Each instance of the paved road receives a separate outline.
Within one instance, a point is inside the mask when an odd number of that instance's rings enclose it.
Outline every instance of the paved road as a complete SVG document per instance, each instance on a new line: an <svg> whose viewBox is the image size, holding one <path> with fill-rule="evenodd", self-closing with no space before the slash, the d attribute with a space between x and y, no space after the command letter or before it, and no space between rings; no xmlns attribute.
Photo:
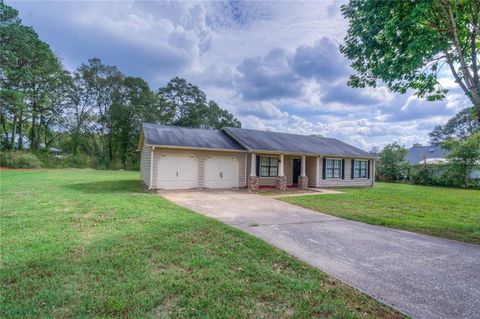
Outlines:
<svg viewBox="0 0 480 319"><path fill-rule="evenodd" d="M252 234L324 271L354 287L415 318L480 318L480 246L350 221L316 212L270 198L239 191L162 191L161 195L178 204L219 220Z"/></svg>

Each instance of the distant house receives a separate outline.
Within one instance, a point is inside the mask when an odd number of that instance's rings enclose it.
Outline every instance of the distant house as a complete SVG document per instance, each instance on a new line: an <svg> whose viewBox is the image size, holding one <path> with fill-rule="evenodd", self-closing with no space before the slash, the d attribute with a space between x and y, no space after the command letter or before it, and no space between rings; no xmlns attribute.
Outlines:
<svg viewBox="0 0 480 319"><path fill-rule="evenodd" d="M435 146L431 145L427 146L423 146L419 144L414 144L408 151L406 159L412 165L427 164L425 165L434 164L444 164L448 162L446 158L447 152L439 146ZM470 178L475 179L480 178L480 170L476 169L471 172Z"/></svg>
<svg viewBox="0 0 480 319"><path fill-rule="evenodd" d="M314 187L343 187L348 186L365 187L373 185L374 167L375 156L336 139L310 135L291 134L236 128L226 128L219 130L180 127L150 124L143 124L138 148L141 153L141 178L150 189L228 188L248 187L253 190L263 187L276 187L280 189L294 186L299 188Z"/></svg>
<svg viewBox="0 0 480 319"><path fill-rule="evenodd" d="M23 135L22 142L22 149L27 150L31 149L30 148L30 141L28 137L24 136ZM12 135L10 134L5 134L1 135L1 141L2 143L10 145L10 143ZM60 149L51 147L48 150L50 153L58 155L62 152ZM19 148L19 141L20 137L19 134L15 134L14 138L15 148ZM44 143L40 143L40 149L44 149L45 148L45 144Z"/></svg>
<svg viewBox="0 0 480 319"><path fill-rule="evenodd" d="M446 157L446 152L439 146L435 146L431 145L427 146L423 146L419 144L414 144L409 150L408 148L408 153L406 158L408 162L412 165L425 164L441 164L447 162Z"/></svg>

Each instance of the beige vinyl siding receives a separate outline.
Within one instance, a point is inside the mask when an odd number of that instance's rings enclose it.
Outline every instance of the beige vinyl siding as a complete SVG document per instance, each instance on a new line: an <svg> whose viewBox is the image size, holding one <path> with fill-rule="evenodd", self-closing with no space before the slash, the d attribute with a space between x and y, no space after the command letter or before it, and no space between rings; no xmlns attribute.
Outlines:
<svg viewBox="0 0 480 319"><path fill-rule="evenodd" d="M140 157L140 169L141 179L147 187L150 187L150 175L151 151L151 147L144 145L141 152Z"/></svg>
<svg viewBox="0 0 480 319"><path fill-rule="evenodd" d="M365 187L372 186L373 176L373 159L370 160L370 178L356 178L352 180L351 175L351 158L345 158L345 172L344 179L338 178L322 179L323 171L323 159L320 159L318 177L317 187ZM343 158L326 157L329 159L341 159ZM364 159L358 158L359 161Z"/></svg>
<svg viewBox="0 0 480 319"><path fill-rule="evenodd" d="M210 157L233 157L237 158L239 165L238 164L239 187L246 187L245 164L245 153L238 152L232 151L233 152L225 151L219 151L197 150L181 149L159 148L155 148L154 155L153 175L153 179L155 182L157 178L158 166L158 157L162 155L193 155L197 159L198 163L198 177L197 179L198 183L197 188L204 188L204 183L205 161ZM153 188L156 188L156 185L153 185Z"/></svg>
<svg viewBox="0 0 480 319"><path fill-rule="evenodd" d="M307 157L306 160L306 174L308 178L308 187L312 187L316 186L317 182L317 157Z"/></svg>

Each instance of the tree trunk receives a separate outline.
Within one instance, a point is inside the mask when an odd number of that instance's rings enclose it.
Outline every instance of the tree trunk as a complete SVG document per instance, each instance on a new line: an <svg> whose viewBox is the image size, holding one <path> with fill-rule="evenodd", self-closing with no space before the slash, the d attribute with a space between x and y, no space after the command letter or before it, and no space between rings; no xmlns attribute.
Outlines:
<svg viewBox="0 0 480 319"><path fill-rule="evenodd" d="M73 141L73 153L76 157L78 151L79 137L79 131L80 129L78 125L77 128L75 130Z"/></svg>
<svg viewBox="0 0 480 319"><path fill-rule="evenodd" d="M37 118L35 109L35 105L32 114L32 123L30 133L30 149L35 151L36 147L35 143L36 139L36 134Z"/></svg>
<svg viewBox="0 0 480 319"><path fill-rule="evenodd" d="M10 142L11 150L14 150L15 148L15 136L16 134L17 118L15 114L13 118L12 133L11 140Z"/></svg>
<svg viewBox="0 0 480 319"><path fill-rule="evenodd" d="M37 138L35 144L35 149L38 150L40 149L41 139L42 124L43 126L44 124L44 118L42 114L39 119L39 122L37 126L37 132L36 136ZM46 130L45 133L46 134L47 134Z"/></svg>
<svg viewBox="0 0 480 319"><path fill-rule="evenodd" d="M18 123L19 127L18 130L19 134L18 143L18 148L19 150L23 150L23 133L24 135L23 128L23 112L20 112L19 117Z"/></svg>
<svg viewBox="0 0 480 319"><path fill-rule="evenodd" d="M480 123L480 102L479 102L474 105L474 106L478 122Z"/></svg>
<svg viewBox="0 0 480 319"><path fill-rule="evenodd" d="M469 184L469 172L467 163L464 163L464 167L465 183L465 188L468 188Z"/></svg>

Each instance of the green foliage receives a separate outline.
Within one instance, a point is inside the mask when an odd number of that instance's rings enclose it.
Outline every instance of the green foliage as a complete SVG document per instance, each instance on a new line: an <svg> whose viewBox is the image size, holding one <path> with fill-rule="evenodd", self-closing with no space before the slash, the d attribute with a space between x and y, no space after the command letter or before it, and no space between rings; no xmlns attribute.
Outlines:
<svg viewBox="0 0 480 319"><path fill-rule="evenodd" d="M443 146L448 152L447 156L449 169L454 172L456 176L460 177L465 188L469 187L469 177L473 169L477 166L480 161L480 132L467 137L469 138L458 140L454 140L452 139L444 142Z"/></svg>
<svg viewBox="0 0 480 319"><path fill-rule="evenodd" d="M417 165L417 167L411 167L410 170L410 176L413 183L423 185L436 185L435 180L434 169L433 165Z"/></svg>
<svg viewBox="0 0 480 319"><path fill-rule="evenodd" d="M2 151L0 154L0 166L12 168L41 168L42 164L36 155L30 152L16 151Z"/></svg>
<svg viewBox="0 0 480 319"><path fill-rule="evenodd" d="M104 64L99 58L94 58L81 65L72 73L65 71L58 58L46 43L42 41L31 27L24 26L18 16L18 11L0 1L0 105L0 126L6 134L15 138L1 141L0 149L21 149L27 135L30 142L30 150L41 151L46 167L61 167L66 166L122 169L139 169L139 156L136 150L142 122L209 128L221 128L225 126L240 127L240 122L229 112L221 108L216 102L207 100L205 93L197 87L183 79L175 77L167 85L156 92L152 91L147 83L141 78L125 76L116 66ZM43 154L52 147L62 149L63 157L54 158Z"/></svg>
<svg viewBox="0 0 480 319"><path fill-rule="evenodd" d="M179 77L175 77L164 87L159 89L158 94L165 106L168 116L171 118L167 121L175 125L204 128L213 128L220 129L224 127L240 127L241 123L231 114L227 111L220 108L217 103L212 100L208 101L205 93L196 86Z"/></svg>
<svg viewBox="0 0 480 319"><path fill-rule="evenodd" d="M461 111L448 121L445 125L441 126L441 125L435 127L433 131L429 133L430 138L432 145L438 145L445 141L449 139L461 139L466 138L470 135L480 131L480 123L476 121L476 117L474 113L474 108L467 108Z"/></svg>
<svg viewBox="0 0 480 319"><path fill-rule="evenodd" d="M480 18L479 20L480 1L432 1L428 0L414 1L352 0L342 7L342 14L350 21L345 43L340 49L343 54L352 61L352 66L357 73L350 78L349 85L356 87L376 86L378 81L385 83L390 90L404 94L411 89L417 96L432 100L444 99L447 90L440 85L438 79L441 69L448 66L456 81L475 107L477 119L480 123L480 86L478 64Z"/></svg>
<svg viewBox="0 0 480 319"><path fill-rule="evenodd" d="M378 174L380 178L392 181L400 180L402 177L407 175L408 167L408 163L406 160L407 150L396 143L386 145L382 151L379 156Z"/></svg>

